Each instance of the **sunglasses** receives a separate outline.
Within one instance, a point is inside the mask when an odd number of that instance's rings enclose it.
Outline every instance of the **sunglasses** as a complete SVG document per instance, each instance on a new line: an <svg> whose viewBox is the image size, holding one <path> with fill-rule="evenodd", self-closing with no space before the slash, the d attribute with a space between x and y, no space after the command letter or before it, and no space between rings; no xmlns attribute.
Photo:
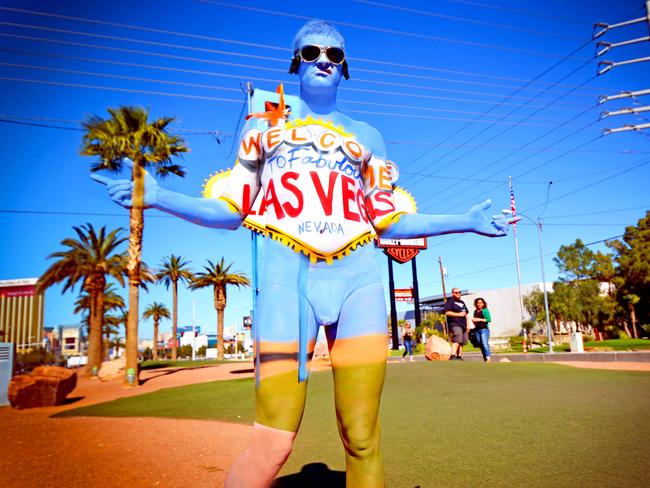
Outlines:
<svg viewBox="0 0 650 488"><path fill-rule="evenodd" d="M343 49L335 47L312 45L306 45L301 48L299 52L302 61L310 63L319 59L322 53L325 53L328 60L333 64L338 65L344 62L345 56Z"/></svg>

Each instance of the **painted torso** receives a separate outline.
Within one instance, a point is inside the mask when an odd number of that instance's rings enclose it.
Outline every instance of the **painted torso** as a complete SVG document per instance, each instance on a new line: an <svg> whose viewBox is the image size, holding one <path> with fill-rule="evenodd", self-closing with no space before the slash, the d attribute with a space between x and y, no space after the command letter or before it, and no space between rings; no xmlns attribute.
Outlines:
<svg viewBox="0 0 650 488"><path fill-rule="evenodd" d="M230 178L230 184L223 197L245 215L264 216L264 232L271 237L316 259L330 260L343 257L360 244L368 243L375 235L375 231L396 215L389 175L385 161L376 157L355 135L332 123L309 117L303 119L296 119L262 131L255 129L247 131L242 138L237 165ZM250 203L259 188L258 202Z"/></svg>

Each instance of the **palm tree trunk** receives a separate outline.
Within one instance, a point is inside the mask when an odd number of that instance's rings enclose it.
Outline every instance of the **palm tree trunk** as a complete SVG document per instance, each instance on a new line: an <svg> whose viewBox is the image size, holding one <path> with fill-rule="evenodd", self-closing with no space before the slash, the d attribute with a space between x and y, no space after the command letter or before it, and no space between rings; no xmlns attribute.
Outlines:
<svg viewBox="0 0 650 488"><path fill-rule="evenodd" d="M177 282L173 280L172 285L173 300L172 323L172 352L171 350L172 358L171 356L172 361L177 361L177 310L178 306L177 299Z"/></svg>
<svg viewBox="0 0 650 488"><path fill-rule="evenodd" d="M99 290L97 286L92 286L92 289L89 289L90 302L89 317L89 331L86 372L85 373L87 377L97 376L101 362L101 342L102 338L100 309L100 299L102 303L101 308L103 308L103 292Z"/></svg>
<svg viewBox="0 0 650 488"><path fill-rule="evenodd" d="M130 210L130 232L128 253L129 257L127 269L129 278L129 304L126 346L126 375L124 381L125 386L137 386L139 382L138 375L138 329L139 307L139 294L142 242L144 222L143 206L144 192L144 181L143 172L140 161L133 161L133 204Z"/></svg>
<svg viewBox="0 0 650 488"><path fill-rule="evenodd" d="M637 322L636 317L634 304L631 303L629 304L630 318L632 325L635 340L636 339L638 338L636 323Z"/></svg>
<svg viewBox="0 0 650 488"><path fill-rule="evenodd" d="M153 360L156 361L158 360L158 338L159 322L157 318L154 318L154 330L153 351Z"/></svg>
<svg viewBox="0 0 650 488"><path fill-rule="evenodd" d="M217 311L217 360L223 360L224 358L224 309L220 307Z"/></svg>

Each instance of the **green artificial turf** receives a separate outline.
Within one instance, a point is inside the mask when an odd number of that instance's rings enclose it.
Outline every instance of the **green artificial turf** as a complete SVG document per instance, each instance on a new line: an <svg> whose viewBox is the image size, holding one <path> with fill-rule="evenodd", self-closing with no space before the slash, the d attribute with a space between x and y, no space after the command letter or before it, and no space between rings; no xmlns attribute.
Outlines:
<svg viewBox="0 0 650 488"><path fill-rule="evenodd" d="M650 476L644 456L650 451L650 428L646 419L650 406L650 373L579 369L549 364L527 363L433 362L389 364L382 402L382 440L386 471L386 485L390 487L520 487L634 487L649 486ZM253 419L253 381L247 379L179 387L68 411L57 415L142 416L213 419L250 423ZM343 486L344 456L337 432L330 372L320 372L311 375L306 411L293 453L282 471L278 486ZM315 471L318 482L300 472Z"/></svg>
<svg viewBox="0 0 650 488"><path fill-rule="evenodd" d="M650 340L644 339L610 339L612 340L594 341L589 341L584 343L584 347L591 347L606 350L622 351L631 350L650 349Z"/></svg>
<svg viewBox="0 0 650 488"><path fill-rule="evenodd" d="M169 360L146 360L141 363L141 370L153 370L163 368L193 368L205 366L211 366L228 362L227 360L179 360L175 361Z"/></svg>

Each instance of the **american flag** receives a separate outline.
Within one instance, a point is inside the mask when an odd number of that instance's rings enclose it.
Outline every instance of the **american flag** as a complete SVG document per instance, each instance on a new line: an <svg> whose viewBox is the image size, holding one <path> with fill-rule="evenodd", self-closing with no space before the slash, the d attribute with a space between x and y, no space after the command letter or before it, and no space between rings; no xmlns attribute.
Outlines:
<svg viewBox="0 0 650 488"><path fill-rule="evenodd" d="M516 206L514 193L512 183L512 179L513 178L509 177L510 200L510 209L512 213L512 217L516 217ZM517 224L515 223L512 225L514 226Z"/></svg>

